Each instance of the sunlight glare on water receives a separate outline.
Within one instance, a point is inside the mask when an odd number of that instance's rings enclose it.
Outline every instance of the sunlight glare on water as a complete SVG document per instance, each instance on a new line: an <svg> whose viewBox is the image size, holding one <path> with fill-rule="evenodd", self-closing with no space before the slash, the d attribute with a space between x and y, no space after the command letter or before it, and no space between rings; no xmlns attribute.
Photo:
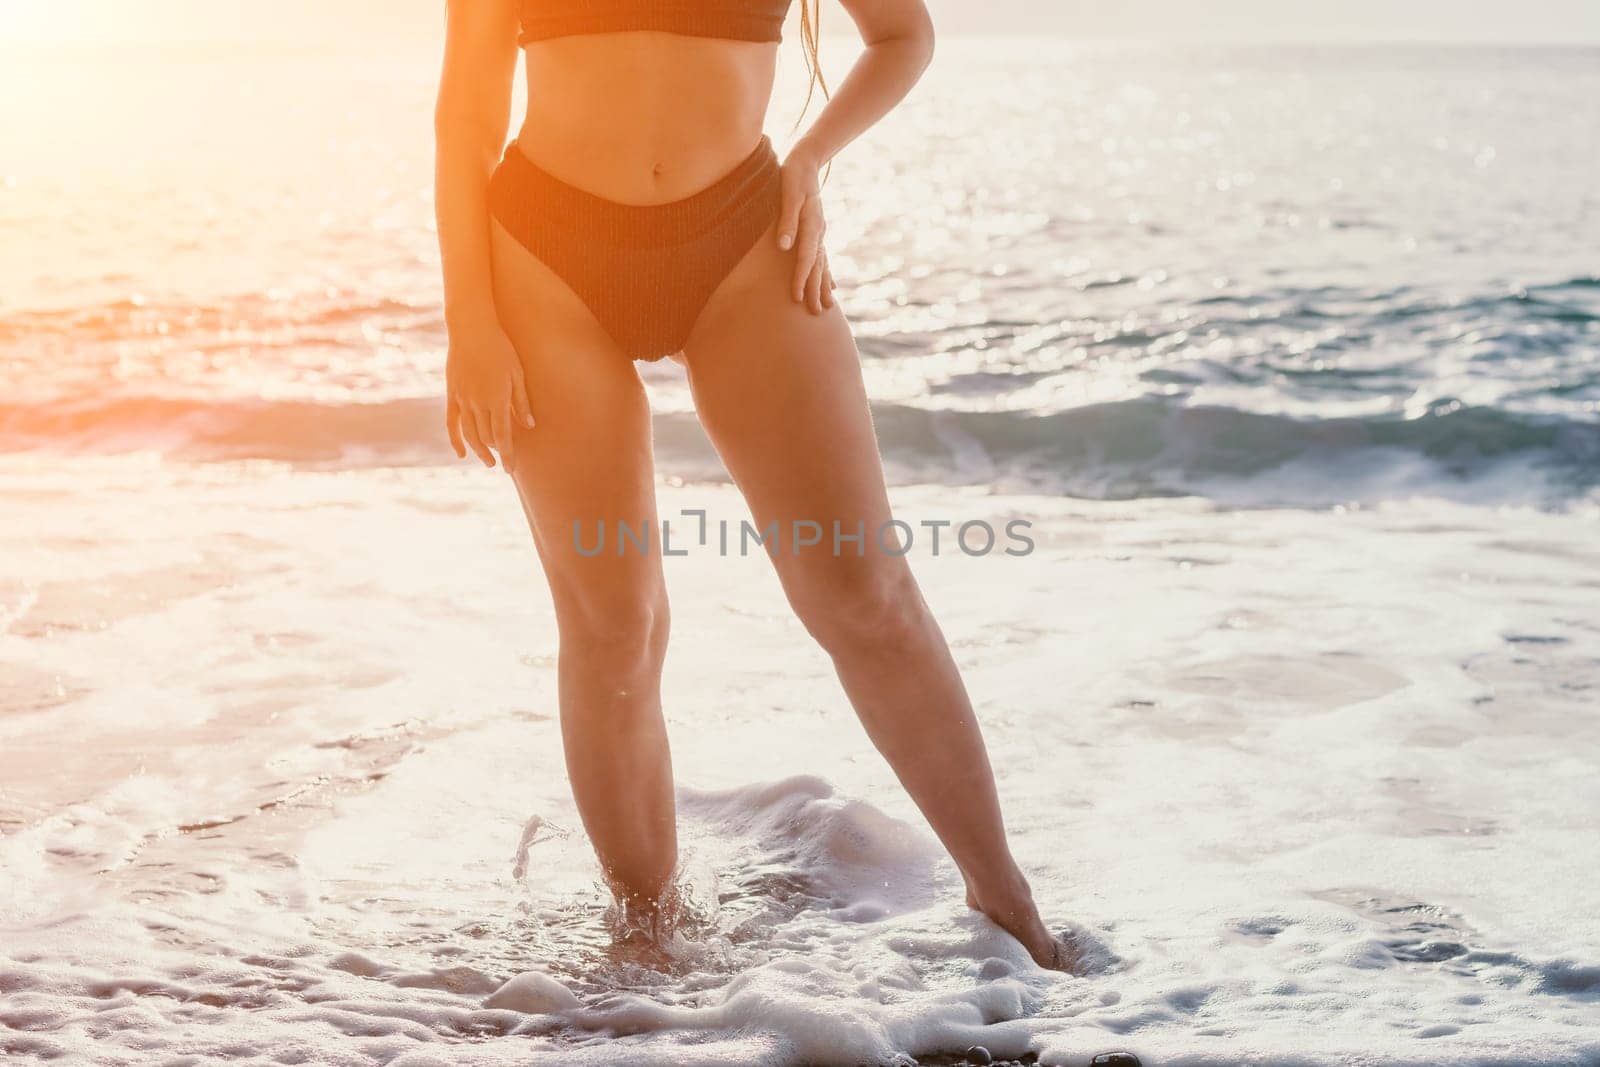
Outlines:
<svg viewBox="0 0 1600 1067"><path fill-rule="evenodd" d="M850 713L824 656L791 613L765 559L697 553L667 561L675 634L664 683L689 887L682 935L657 945L617 938L563 769L556 705L557 629L522 514L501 473L454 465L440 429L444 337L430 208L431 99L438 45L38 50L0 63L0 335L0 688L0 1058L96 1063L194 1062L864 1066L984 1050L1062 1066L1125 1045L1164 1065L1596 1063L1600 888L1591 873L1597 791L1596 486L1600 481L1600 214L1593 169L1600 73L1595 50L1124 47L1021 40L949 40L909 104L838 160L825 192L841 298L854 323L898 514L911 521L1027 520L1038 550L1016 557L919 550L913 562L982 716L1017 853L1051 922L1080 936L1086 974L1048 975L963 904L961 881ZM735 523L747 514L691 413L680 367L648 367L663 515L697 507ZM787 44L771 132L782 141L803 92L798 52ZM834 72L851 49L823 40Z"/></svg>
<svg viewBox="0 0 1600 1067"><path fill-rule="evenodd" d="M920 479L919 439L969 440L974 479L1016 475L1094 495L1172 491L1216 472L1236 479L1330 443L1531 464L1587 490L1600 398L1600 285L1585 251L1597 241L1590 158L1600 71L1588 51L1085 46L1045 40L951 44L909 105L839 159L829 183L830 243L893 461ZM0 135L31 150L8 164L2 217L25 254L0 267L0 334L8 348L3 384L19 401L63 397L74 413L67 421L5 408L0 429L14 438L153 439L163 448L294 456L298 426L319 417L368 455L443 458L423 402L436 390L443 346L429 205L431 54L421 46L407 54L174 53L163 80L124 78L129 57L27 58L0 76L29 105L0 117ZM1043 443L1073 437L1092 421L1108 421L1149 449L1101 457L1111 481L1088 474L1085 457ZM1254 462L1208 469L1224 419L1263 442ZM786 56L771 128L782 139L803 96L799 65ZM680 373L666 365L650 371L658 411L667 421L688 410ZM171 414L194 410L200 440L172 433ZM702 471L703 442L678 458L685 473ZM837 70L852 50L830 37L826 54Z"/></svg>

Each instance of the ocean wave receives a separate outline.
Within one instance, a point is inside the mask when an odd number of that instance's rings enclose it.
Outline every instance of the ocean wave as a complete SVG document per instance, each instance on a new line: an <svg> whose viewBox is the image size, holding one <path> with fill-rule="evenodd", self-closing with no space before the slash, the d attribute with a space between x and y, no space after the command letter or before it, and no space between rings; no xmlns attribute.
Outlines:
<svg viewBox="0 0 1600 1067"><path fill-rule="evenodd" d="M1563 416L1517 413L1442 399L1414 416L1304 418L1146 396L1049 412L943 410L906 404L874 404L873 415L886 464L894 481L1003 485L1090 498L1122 499L1193 494L1228 499L1299 502L1426 494L1553 501L1583 496L1600 483L1600 422ZM322 466L418 465L452 462L438 396L354 404L305 400L205 402L179 398L126 397L92 402L0 406L0 448L112 452L150 450L192 461L259 459ZM695 415L669 412L654 416L657 458L663 473L693 480L722 480L723 470Z"/></svg>
<svg viewBox="0 0 1600 1067"><path fill-rule="evenodd" d="M972 481L1021 479L1071 495L1095 498L1129 498L1189 494L1290 503L1419 494L1549 500L1580 496L1600 481L1600 424L1469 406L1443 398L1415 417L1304 418L1152 397L1090 405L1047 414L1008 412L977 413L896 407L874 411L887 457L925 472L945 465Z"/></svg>
<svg viewBox="0 0 1600 1067"><path fill-rule="evenodd" d="M156 333L202 339L243 327L260 334L297 327L333 327L399 318L433 328L442 327L442 310L434 303L418 303L367 293L335 291L322 293L242 293L226 299L207 302L161 301L142 297L116 299L78 306L14 310L0 315L0 341L11 342L49 338L71 338L80 342L120 341Z"/></svg>

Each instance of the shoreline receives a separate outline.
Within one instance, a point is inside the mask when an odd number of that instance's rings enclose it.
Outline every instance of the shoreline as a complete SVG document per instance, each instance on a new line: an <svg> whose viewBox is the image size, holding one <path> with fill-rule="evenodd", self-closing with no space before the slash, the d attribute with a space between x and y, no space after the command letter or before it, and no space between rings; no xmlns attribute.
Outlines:
<svg viewBox="0 0 1600 1067"><path fill-rule="evenodd" d="M718 901L710 936L660 972L607 949L593 867L565 785L554 706L555 633L515 495L499 472L403 468L308 472L261 464L181 464L140 457L0 457L0 492L19 505L0 527L0 662L9 704L0 716L1 974L38 1029L0 1035L70 1052L109 1003L103 1048L223 1048L250 1032L258 1055L289 1054L309 1018L333 1028L312 1058L490 1064L507 1049L468 1042L474 1027L530 1025L482 1005L511 976L537 971L579 999L588 1027L517 1043L531 1062L677 1064L690 1046L709 1063L855 1064L892 1049L935 1063L973 1045L1055 1066L1123 1047L1155 1064L1578 1061L1600 1048L1582 1024L1600 929L1572 918L1600 912L1578 845L1597 780L1587 641L1600 631L1595 516L1417 501L1346 510L1225 510L1199 499L1091 501L925 485L891 491L902 516L1029 516L1039 543L1030 557L916 556L912 562L975 695L1019 854L1048 918L1083 924L1126 962L1080 980L1034 971L1011 941L964 909L956 876L861 732L762 559L695 555L667 560L675 627L664 686L685 848ZM660 505L742 513L731 487L665 484ZM519 879L510 860L531 814L547 822Z"/></svg>

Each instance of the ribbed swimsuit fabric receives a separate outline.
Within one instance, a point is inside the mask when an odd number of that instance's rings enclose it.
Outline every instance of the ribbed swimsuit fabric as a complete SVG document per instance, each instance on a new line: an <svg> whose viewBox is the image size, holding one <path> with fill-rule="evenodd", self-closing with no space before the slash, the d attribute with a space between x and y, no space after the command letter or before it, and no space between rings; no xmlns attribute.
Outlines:
<svg viewBox="0 0 1600 1067"><path fill-rule="evenodd" d="M511 141L492 176L488 192L490 212L512 236L572 289L629 359L653 361L681 350L710 295L779 215L779 164L768 137L763 136L754 151L721 179L686 198L658 205L628 205L604 199L560 180L537 166Z"/></svg>
<svg viewBox="0 0 1600 1067"><path fill-rule="evenodd" d="M751 41L778 41L790 0L521 0L519 11L521 26L520 44L566 36L629 31L662 31L681 35Z"/></svg>

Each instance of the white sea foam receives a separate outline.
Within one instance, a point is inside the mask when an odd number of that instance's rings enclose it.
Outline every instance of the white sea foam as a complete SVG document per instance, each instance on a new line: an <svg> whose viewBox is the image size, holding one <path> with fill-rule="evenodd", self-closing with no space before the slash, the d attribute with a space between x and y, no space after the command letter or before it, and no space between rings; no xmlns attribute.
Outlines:
<svg viewBox="0 0 1600 1067"><path fill-rule="evenodd" d="M696 554L668 561L676 632L666 680L686 863L702 920L660 945L612 943L595 868L565 784L554 712L554 626L512 496L499 475L434 469L293 473L281 468L9 458L0 492L33 505L0 526L5 711L0 716L0 1050L22 1059L133 1063L254 1057L334 1064L884 1064L968 1049L1080 1065L1092 1052L1126 1046L1156 1063L1584 1063L1600 1055L1600 896L1591 872L1597 765L1594 517L1416 501L1373 509L1222 511L1195 500L1090 503L935 489L899 491L907 518L1029 515L1040 547L1026 557L918 556L914 562L980 703L1015 840L1047 916L1099 946L1092 971L1074 978L1038 971L1010 938L962 906L960 881L850 716L823 658L789 615L764 560ZM741 514L728 489L666 489L662 505Z"/></svg>
<svg viewBox="0 0 1600 1067"><path fill-rule="evenodd" d="M1600 69L1591 50L1145 49L951 40L909 104L839 160L827 192L833 255L904 518L1030 519L1037 553L913 559L979 704L1020 858L1048 916L1086 951L1085 974L1049 975L962 903L962 884L874 752L760 558L671 559L675 635L666 680L684 845L685 924L659 944L612 940L604 895L566 785L555 718L555 629L522 518L501 476L446 464L438 401L443 348L425 130L438 41L358 52L199 51L48 53L0 61L2 165L0 278L0 1058L65 1063L856 1065L986 1051L1075 1067L1111 1047L1166 1064L1592 1064L1600 1062L1600 885L1592 875L1600 756L1596 520L1600 212L1592 210ZM657 452L671 481L721 478L675 366L648 367ZM745 516L729 489L677 484L662 504ZM780 71L779 107L799 101L801 64Z"/></svg>

